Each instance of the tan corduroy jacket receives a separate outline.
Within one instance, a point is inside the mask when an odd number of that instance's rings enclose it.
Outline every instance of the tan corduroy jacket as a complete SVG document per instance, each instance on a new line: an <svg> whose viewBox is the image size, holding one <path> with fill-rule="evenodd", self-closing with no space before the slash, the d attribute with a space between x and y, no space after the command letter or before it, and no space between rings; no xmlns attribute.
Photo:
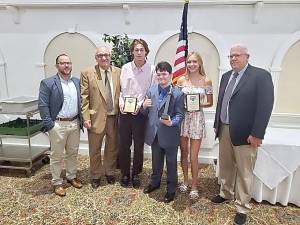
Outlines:
<svg viewBox="0 0 300 225"><path fill-rule="evenodd" d="M100 71L98 65L94 65L96 66L88 68L85 71L81 72L80 82L81 96L81 108L83 117L83 121L90 120L92 125L90 131L96 133L100 134L104 131L106 122L107 114L107 107L105 97L105 87L101 77ZM121 71L119 68L112 66L111 71L113 85L112 95L113 93L114 111L117 116L119 110L120 83L120 75Z"/></svg>

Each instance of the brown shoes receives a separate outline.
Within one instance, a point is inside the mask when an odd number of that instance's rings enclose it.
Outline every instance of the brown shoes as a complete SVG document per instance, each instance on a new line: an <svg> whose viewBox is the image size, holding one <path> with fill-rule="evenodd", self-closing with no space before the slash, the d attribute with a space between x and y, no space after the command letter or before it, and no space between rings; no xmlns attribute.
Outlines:
<svg viewBox="0 0 300 225"><path fill-rule="evenodd" d="M66 196L66 192L64 187L61 185L55 185L54 188L54 193L59 196L62 197Z"/></svg>
<svg viewBox="0 0 300 225"><path fill-rule="evenodd" d="M58 185L54 185L54 193L59 196L62 197L66 196L66 191L62 184ZM82 188L83 184L82 183L79 179L75 178L71 180L67 180L68 184L69 183L74 187L79 189Z"/></svg>
<svg viewBox="0 0 300 225"><path fill-rule="evenodd" d="M83 184L82 183L78 178L75 178L71 180L67 180L68 184L69 183L74 187L79 189L82 188Z"/></svg>

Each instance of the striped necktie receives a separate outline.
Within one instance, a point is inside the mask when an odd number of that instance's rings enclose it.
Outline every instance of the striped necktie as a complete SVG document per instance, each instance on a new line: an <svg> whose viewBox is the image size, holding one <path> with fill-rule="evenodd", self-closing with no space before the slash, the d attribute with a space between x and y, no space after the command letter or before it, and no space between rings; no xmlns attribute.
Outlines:
<svg viewBox="0 0 300 225"><path fill-rule="evenodd" d="M222 102L220 118L222 123L227 124L229 124L228 110L228 106L229 102L230 101L234 86L235 86L237 75L238 77L238 73L234 73L231 80L230 81L225 91Z"/></svg>

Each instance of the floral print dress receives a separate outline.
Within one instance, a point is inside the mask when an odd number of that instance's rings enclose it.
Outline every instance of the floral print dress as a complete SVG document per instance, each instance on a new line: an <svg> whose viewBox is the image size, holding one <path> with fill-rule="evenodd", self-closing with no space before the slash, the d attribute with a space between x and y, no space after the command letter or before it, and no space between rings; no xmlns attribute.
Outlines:
<svg viewBox="0 0 300 225"><path fill-rule="evenodd" d="M203 109L201 107L200 111L190 112L186 111L184 120L182 121L181 128L181 136L190 138L191 139L201 139L204 135L205 137L205 121ZM212 88L211 86L201 87L185 86L182 88L182 92L186 95L187 94L200 94L200 101L202 102L204 101L207 94L212 94Z"/></svg>

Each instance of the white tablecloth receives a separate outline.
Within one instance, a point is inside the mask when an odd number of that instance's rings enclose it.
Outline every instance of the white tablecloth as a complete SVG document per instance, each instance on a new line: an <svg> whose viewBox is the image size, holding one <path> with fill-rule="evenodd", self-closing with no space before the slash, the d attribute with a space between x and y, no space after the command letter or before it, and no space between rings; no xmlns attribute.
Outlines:
<svg viewBox="0 0 300 225"><path fill-rule="evenodd" d="M257 159L254 171L253 193L252 196L256 201L261 202L262 200L266 200L274 205L277 201L283 205L290 203L300 206L300 130L294 129L268 128L266 134L262 147L258 151Z"/></svg>

